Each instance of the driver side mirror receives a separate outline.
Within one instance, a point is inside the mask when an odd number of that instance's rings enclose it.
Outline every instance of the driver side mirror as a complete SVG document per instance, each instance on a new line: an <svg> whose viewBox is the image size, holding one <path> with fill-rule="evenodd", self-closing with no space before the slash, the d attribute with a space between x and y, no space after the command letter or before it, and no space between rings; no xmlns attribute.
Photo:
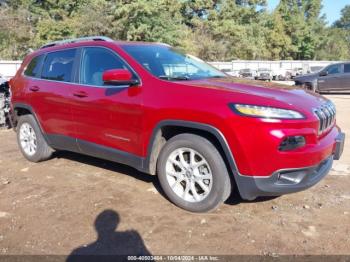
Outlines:
<svg viewBox="0 0 350 262"><path fill-rule="evenodd" d="M319 76L323 77L321 76L327 76L328 75L328 71L323 71L319 73Z"/></svg>
<svg viewBox="0 0 350 262"><path fill-rule="evenodd" d="M112 69L104 72L103 71L102 79L105 85L127 85L132 86L130 85L135 85L139 84L139 81L137 79L133 79L133 76L129 70L123 69Z"/></svg>

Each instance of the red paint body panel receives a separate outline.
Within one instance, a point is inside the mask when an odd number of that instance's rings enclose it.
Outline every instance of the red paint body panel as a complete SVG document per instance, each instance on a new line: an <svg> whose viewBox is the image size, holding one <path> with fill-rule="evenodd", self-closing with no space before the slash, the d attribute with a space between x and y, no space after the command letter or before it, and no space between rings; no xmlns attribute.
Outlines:
<svg viewBox="0 0 350 262"><path fill-rule="evenodd" d="M125 81L130 80L132 79L132 75L128 70L120 69L112 69L114 70L109 70L103 73L103 74L102 78L104 82L121 81Z"/></svg>
<svg viewBox="0 0 350 262"><path fill-rule="evenodd" d="M28 56L20 69L10 83L13 95L12 103L28 103L34 109L45 132L51 134L61 134L117 149L142 157L146 157L152 133L157 124L165 120L182 120L208 124L219 130L224 136L231 150L240 174L248 176L269 176L278 169L308 167L318 164L332 154L339 129L335 126L323 136L317 136L318 120L311 111L327 101L324 97L294 88L273 88L235 83L231 78L223 79L212 79L172 82L159 79L153 76L124 51L120 46L128 43L121 42L108 42L98 41L68 44L63 47L103 46L112 50L125 60L141 79L140 85L127 88L110 90L77 84L53 82L24 77L22 73L33 56L48 51L61 50L62 46L53 47L42 49ZM241 116L234 113L229 107L229 103L251 104L297 110L307 118L300 120L271 120ZM306 137L306 146L289 152L281 152L277 148L285 136L302 135ZM34 92L29 90L28 86L37 86L41 89ZM78 92L84 92L83 99L73 95Z"/></svg>

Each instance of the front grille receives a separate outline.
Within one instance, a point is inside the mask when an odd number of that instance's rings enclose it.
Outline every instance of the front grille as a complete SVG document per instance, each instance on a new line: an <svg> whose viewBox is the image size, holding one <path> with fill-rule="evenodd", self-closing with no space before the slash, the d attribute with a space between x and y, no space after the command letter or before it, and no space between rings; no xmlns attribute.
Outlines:
<svg viewBox="0 0 350 262"><path fill-rule="evenodd" d="M315 109L314 112L316 116L319 120L319 126L318 133L319 135L327 131L334 125L336 116L336 110L334 105L332 104L334 103L329 102Z"/></svg>

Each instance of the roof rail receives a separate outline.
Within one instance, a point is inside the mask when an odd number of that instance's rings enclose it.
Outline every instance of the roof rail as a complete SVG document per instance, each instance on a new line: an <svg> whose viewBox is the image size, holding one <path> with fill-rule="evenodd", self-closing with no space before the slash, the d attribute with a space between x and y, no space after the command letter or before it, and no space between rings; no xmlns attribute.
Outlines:
<svg viewBox="0 0 350 262"><path fill-rule="evenodd" d="M103 36L88 36L90 37L85 37L70 39L62 40L49 43L44 45L39 48L41 49L46 48L58 45L62 45L64 44L80 42L85 41L104 41L111 42L113 41L111 38Z"/></svg>

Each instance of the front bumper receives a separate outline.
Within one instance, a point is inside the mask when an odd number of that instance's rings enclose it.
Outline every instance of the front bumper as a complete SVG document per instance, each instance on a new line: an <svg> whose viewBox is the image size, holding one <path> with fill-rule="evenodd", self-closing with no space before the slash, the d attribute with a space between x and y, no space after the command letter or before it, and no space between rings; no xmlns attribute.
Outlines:
<svg viewBox="0 0 350 262"><path fill-rule="evenodd" d="M338 160L343 152L345 137L345 133L339 133L336 140L334 153L316 166L293 169L286 169L275 172L270 177L256 177L237 175L236 180L241 197L247 200L253 200L260 196L277 196L290 193L301 191L311 187L324 178L329 172L332 166L333 160Z"/></svg>
<svg viewBox="0 0 350 262"><path fill-rule="evenodd" d="M256 79L259 80L270 80L272 77L268 75L259 75L261 76L257 76Z"/></svg>

